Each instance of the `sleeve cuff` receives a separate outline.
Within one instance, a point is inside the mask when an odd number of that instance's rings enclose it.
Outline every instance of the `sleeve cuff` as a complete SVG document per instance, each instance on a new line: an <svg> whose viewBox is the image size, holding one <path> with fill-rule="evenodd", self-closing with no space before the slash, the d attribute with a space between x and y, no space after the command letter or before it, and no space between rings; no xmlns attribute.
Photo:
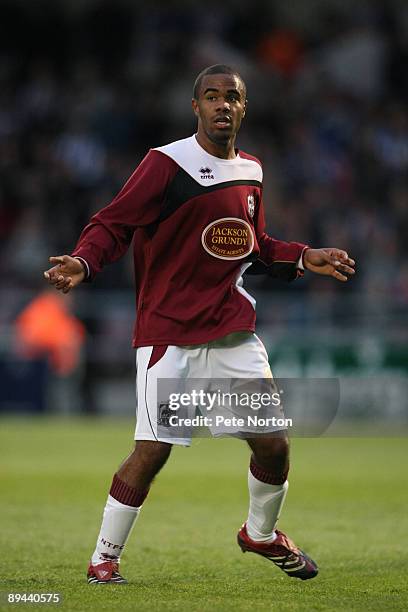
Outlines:
<svg viewBox="0 0 408 612"><path fill-rule="evenodd" d="M305 252L311 247L305 246L298 260L296 265L297 265L298 270L304 271L305 270L304 261L304 256Z"/></svg>
<svg viewBox="0 0 408 612"><path fill-rule="evenodd" d="M83 264L85 272L85 280L88 280L90 277L90 270L89 265L86 260L79 256L74 256L75 259L77 259Z"/></svg>

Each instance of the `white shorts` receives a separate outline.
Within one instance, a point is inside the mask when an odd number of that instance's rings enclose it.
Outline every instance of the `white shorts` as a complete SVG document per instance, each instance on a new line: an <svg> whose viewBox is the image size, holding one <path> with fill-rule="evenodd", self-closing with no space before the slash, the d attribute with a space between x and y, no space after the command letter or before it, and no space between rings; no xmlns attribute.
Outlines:
<svg viewBox="0 0 408 612"><path fill-rule="evenodd" d="M236 332L221 339L200 345L188 346L175 346L139 347L136 352L136 383L137 399L135 440L145 440L158 441L187 446L191 445L191 431L184 428L175 431L183 431L181 436L170 435L168 429L162 427L160 415L163 408L168 410L168 385L161 389L161 383L170 380L172 390L188 391L200 379L199 384L202 389L218 389L231 390L231 380L239 381L239 387L247 379L265 379L271 391L277 391L268 361L266 349L258 337L250 332ZM208 426L213 436L232 435L242 438L250 437L251 427L248 432L247 422L243 425L236 419L238 424L234 427L228 426L225 430L219 426L215 428ZM281 426L268 425L267 431L272 433L286 428ZM196 411L196 406L192 406L188 409L190 418ZM228 414L229 407L222 405L222 414ZM282 416L282 406L275 413Z"/></svg>

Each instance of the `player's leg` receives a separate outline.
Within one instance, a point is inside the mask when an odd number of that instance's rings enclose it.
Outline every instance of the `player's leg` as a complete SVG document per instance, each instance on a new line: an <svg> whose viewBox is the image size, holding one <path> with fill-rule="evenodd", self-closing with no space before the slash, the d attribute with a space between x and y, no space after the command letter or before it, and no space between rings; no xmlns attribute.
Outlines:
<svg viewBox="0 0 408 612"><path fill-rule="evenodd" d="M288 487L287 478L289 463L289 447L286 435L282 432L276 435L247 440L252 452L248 477L248 484L250 499L248 518L238 534L238 543L243 552L253 552L261 555L272 561L289 576L305 580L315 577L318 573L317 565L306 553L297 547L291 539L282 532L276 529L276 526Z"/></svg>
<svg viewBox="0 0 408 612"><path fill-rule="evenodd" d="M243 429L232 434L245 437L252 450L248 479L250 501L248 519L239 532L238 542L243 552L249 551L257 553L270 559L290 576L306 579L314 577L318 571L315 563L286 536L275 528L288 488L287 477L289 465L289 446L286 433L275 427L265 430L249 433ZM255 334L234 334L212 345L212 364L215 377L235 379L235 386L245 388L247 379L262 379L267 386L272 376L265 347ZM281 408L278 405L276 417L282 417ZM276 387L271 379L271 391L276 393ZM253 433L265 435L255 437Z"/></svg>
<svg viewBox="0 0 408 612"><path fill-rule="evenodd" d="M273 562L289 576L305 580L315 577L318 572L317 565L309 556L296 546L292 540L282 532L275 528L285 499L288 486L287 477L289 466L289 446L287 437L283 431L276 434L247 440L252 452L248 477L248 484L250 499L248 518L238 534L238 542L243 552L249 551L262 555Z"/></svg>
<svg viewBox="0 0 408 612"><path fill-rule="evenodd" d="M287 434L283 431L263 437L246 439L252 451L248 476L248 486L250 499L248 517L238 534L238 542L243 552L253 552L261 555L272 561L289 576L306 580L315 577L318 573L317 564L303 551L296 546L292 540L281 531L275 528L287 493L288 485L287 477L289 469L289 444Z"/></svg>
<svg viewBox="0 0 408 612"><path fill-rule="evenodd" d="M287 478L289 467L289 443L285 432L278 432L265 437L247 439L252 452L248 474L248 485L250 500L248 518L246 524L247 533L253 540L261 542L272 542L276 537L275 528L285 499L288 486Z"/></svg>
<svg viewBox="0 0 408 612"><path fill-rule="evenodd" d="M118 478L125 483L128 487L142 491L148 490L151 483L154 478L166 462L171 452L172 446L170 443L142 440L135 442L135 447L131 454L123 461L117 472Z"/></svg>
<svg viewBox="0 0 408 612"><path fill-rule="evenodd" d="M151 441L138 441L134 450L122 464L114 476L104 510L102 522L96 545L88 571L88 583L93 584L111 582L122 583L126 582L118 572L120 557L154 478L166 462L170 454L172 446L166 443Z"/></svg>
<svg viewBox="0 0 408 612"><path fill-rule="evenodd" d="M102 524L95 549L88 572L88 582L94 584L110 582L125 582L118 572L120 557L133 526L140 513L141 507L148 493L151 482L163 466L170 454L173 443L188 445L190 440L159 439L157 432L157 413L158 407L157 380L162 377L176 378L180 376L180 361L174 353L175 347L144 347L137 350L137 423L135 435L137 442L134 450L124 461L114 476L104 511Z"/></svg>
<svg viewBox="0 0 408 612"><path fill-rule="evenodd" d="M279 427L271 428L267 435L259 436L266 431L253 431L254 437L250 435L248 425L243 418L244 424L240 437L245 437L252 451L248 480L250 499L249 514L247 524L248 534L256 541L271 542L275 537L274 529L286 495L289 464L289 443L285 431L277 431ZM272 394L276 389L273 381L266 350L263 344L254 333L233 334L214 344L212 359L217 376L231 379L231 390L245 389L250 395L253 387L254 392L259 388ZM255 379L252 387L250 381L246 384L247 379ZM265 381L265 384L258 384L258 381ZM275 409L281 411L281 405ZM280 412L275 416L283 416Z"/></svg>
<svg viewBox="0 0 408 612"><path fill-rule="evenodd" d="M267 436L260 437L258 429L252 433L259 437L251 437L246 422L242 431L236 431L241 437L245 436L252 451L248 480L250 499L249 514L247 524L248 534L256 541L272 541L275 536L274 530L284 501L288 485L287 480L289 465L289 443L285 431L269 431ZM231 379L231 391L244 390L250 394L260 389L271 393L276 390L274 385L266 351L263 344L255 334L245 333L237 333L213 343L211 357L214 372L217 378ZM248 379L254 379L254 384L245 384ZM257 384L263 380L266 384ZM277 410L282 410L278 405ZM244 408L248 413L249 408Z"/></svg>

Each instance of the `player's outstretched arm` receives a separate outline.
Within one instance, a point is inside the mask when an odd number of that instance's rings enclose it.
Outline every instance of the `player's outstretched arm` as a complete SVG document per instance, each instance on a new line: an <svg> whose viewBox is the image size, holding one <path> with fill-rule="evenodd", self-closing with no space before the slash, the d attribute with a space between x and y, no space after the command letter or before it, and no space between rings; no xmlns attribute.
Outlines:
<svg viewBox="0 0 408 612"><path fill-rule="evenodd" d="M58 290L67 293L83 281L85 277L85 270L83 265L80 260L67 255L55 256L49 258L50 263L55 265L43 273L48 282Z"/></svg>
<svg viewBox="0 0 408 612"><path fill-rule="evenodd" d="M332 276L337 279L344 282L348 280L348 275L352 275L356 272L354 271L355 261L348 256L347 252L334 248L326 248L316 249L308 248L304 253L303 260L304 268L319 274Z"/></svg>

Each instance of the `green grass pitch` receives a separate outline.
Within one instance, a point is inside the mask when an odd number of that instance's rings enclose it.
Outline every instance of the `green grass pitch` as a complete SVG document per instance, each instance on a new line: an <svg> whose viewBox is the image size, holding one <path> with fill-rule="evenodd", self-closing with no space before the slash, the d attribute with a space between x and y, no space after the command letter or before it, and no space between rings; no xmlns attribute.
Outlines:
<svg viewBox="0 0 408 612"><path fill-rule="evenodd" d="M237 529L246 517L247 503L246 475L249 455L245 443L234 440L197 439L190 449L176 448L163 472L158 476L123 556L122 571L130 585L87 586L85 576L87 562L94 545L107 492L113 472L132 445L133 422L125 420L47 419L0 420L1 512L1 592L63 592L62 610L195 610L200 611L325 610L407 610L408 463L406 438L370 439L295 439L292 443L292 466L289 492L279 526L320 563L320 575L307 583L288 578L269 562L253 554L242 554L235 541Z"/></svg>

